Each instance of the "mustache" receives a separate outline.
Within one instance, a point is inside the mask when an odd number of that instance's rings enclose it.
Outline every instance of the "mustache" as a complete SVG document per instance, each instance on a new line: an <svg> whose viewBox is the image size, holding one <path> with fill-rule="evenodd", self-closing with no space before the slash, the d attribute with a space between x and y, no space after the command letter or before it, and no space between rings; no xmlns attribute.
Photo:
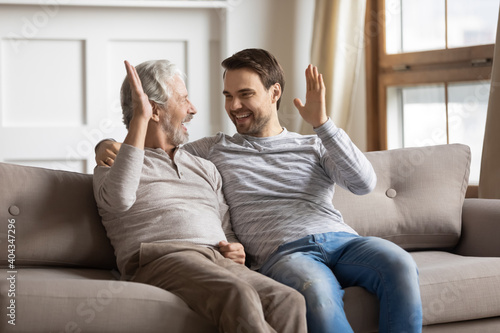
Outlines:
<svg viewBox="0 0 500 333"><path fill-rule="evenodd" d="M194 116L190 114L188 115L184 118L183 123L190 122L193 118Z"/></svg>

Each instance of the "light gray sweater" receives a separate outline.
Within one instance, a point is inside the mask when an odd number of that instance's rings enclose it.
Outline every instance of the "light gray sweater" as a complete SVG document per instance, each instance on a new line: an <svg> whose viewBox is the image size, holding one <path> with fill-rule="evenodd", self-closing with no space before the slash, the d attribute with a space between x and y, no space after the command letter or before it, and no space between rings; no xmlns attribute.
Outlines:
<svg viewBox="0 0 500 333"><path fill-rule="evenodd" d="M331 120L315 130L317 135L302 135L285 130L277 136L260 138L237 134L229 136L222 133L187 144L183 148L196 155L208 159L216 165L223 178L223 189L230 208L233 229L244 246L253 269L258 269L279 246L312 234L343 231L353 233L357 232L344 222L341 213L333 207L332 201L335 183L356 194L366 194L374 188L376 183L376 176L370 163L354 144L343 130L338 128Z"/></svg>
<svg viewBox="0 0 500 333"><path fill-rule="evenodd" d="M125 272L125 267L132 255L138 251L141 243L173 241L184 241L206 246L214 247L222 240L233 242L237 241L231 228L228 209L222 191L222 183L220 175L212 163L182 150L176 150L173 161L164 150L146 148L144 151L123 143L113 167L96 167L94 171L94 194L102 220L115 251L118 267L123 275L132 272Z"/></svg>

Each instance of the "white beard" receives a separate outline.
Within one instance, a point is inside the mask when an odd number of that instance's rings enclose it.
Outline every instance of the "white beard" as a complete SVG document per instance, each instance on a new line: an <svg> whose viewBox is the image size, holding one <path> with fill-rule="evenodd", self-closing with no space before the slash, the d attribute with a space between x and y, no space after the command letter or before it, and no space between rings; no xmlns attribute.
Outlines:
<svg viewBox="0 0 500 333"><path fill-rule="evenodd" d="M167 111L166 116L161 124L163 131L166 133L169 143L175 146L178 146L185 143L189 141L189 134L184 132L182 128L173 124L172 125L171 116ZM189 115L187 118L189 121Z"/></svg>

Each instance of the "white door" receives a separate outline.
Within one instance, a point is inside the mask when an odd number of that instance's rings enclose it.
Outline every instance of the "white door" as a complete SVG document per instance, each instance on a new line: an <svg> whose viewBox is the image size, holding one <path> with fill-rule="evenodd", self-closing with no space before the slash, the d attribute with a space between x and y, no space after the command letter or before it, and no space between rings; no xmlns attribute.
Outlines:
<svg viewBox="0 0 500 333"><path fill-rule="evenodd" d="M206 8L167 6L147 7L121 6L27 5L8 4L0 0L0 161L91 173L94 166L94 146L100 140L109 136L122 141L126 133L123 123L119 100L119 91L125 72L123 61L128 60L133 64L152 59L169 59L178 65L187 75L187 85L190 97L199 111L189 128L192 140L221 131L227 126L226 117L223 112L220 63L222 59L225 29L223 8Z"/></svg>

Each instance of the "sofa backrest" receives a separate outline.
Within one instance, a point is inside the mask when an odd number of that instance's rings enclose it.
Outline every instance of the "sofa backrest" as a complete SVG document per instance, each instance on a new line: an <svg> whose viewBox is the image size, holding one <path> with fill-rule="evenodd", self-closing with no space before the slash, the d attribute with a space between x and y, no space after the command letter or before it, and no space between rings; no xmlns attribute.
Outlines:
<svg viewBox="0 0 500 333"><path fill-rule="evenodd" d="M468 182L470 159L470 148L460 144L390 150L366 153L376 172L378 181L375 190L368 195L357 196L337 186L333 201L344 217L345 221L362 235L378 236L392 241L406 249L448 248L456 245L460 237L462 207ZM16 267L29 266L75 266L112 269L116 267L114 252L100 220L92 190L92 175L9 164L0 162L0 266L8 268L9 258L14 259Z"/></svg>
<svg viewBox="0 0 500 333"><path fill-rule="evenodd" d="M378 236L394 242L407 250L418 249L447 248L455 246L460 238L462 208L468 183L470 160L470 147L460 144L443 145L372 152L365 154L372 164L377 175L376 189L366 196L357 196L337 186L333 201L334 205L342 214L346 223L353 227L360 235Z"/></svg>
<svg viewBox="0 0 500 333"><path fill-rule="evenodd" d="M14 259L16 268L26 266L65 266L103 268L112 269L116 267L114 252L107 237L98 214L92 188L92 175L9 164L0 163L0 266L5 267L9 264L9 258ZM8 248L8 244L16 246Z"/></svg>

